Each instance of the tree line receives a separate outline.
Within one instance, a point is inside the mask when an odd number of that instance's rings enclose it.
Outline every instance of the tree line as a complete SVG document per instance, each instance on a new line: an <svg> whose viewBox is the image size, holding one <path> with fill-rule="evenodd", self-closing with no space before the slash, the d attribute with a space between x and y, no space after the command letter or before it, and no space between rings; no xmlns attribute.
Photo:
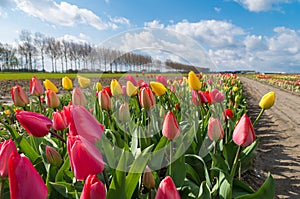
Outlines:
<svg viewBox="0 0 300 199"><path fill-rule="evenodd" d="M162 69L166 66L170 67L177 71L200 70L194 66L173 62L170 59L164 62L154 59L148 55L131 52L123 52L119 50L112 49L101 47L85 42L68 41L64 39L57 39L51 36L47 36L40 32L32 33L27 30L22 30L17 41L17 45L7 44L2 44L0 41L0 71L45 71L50 68L50 72L74 72L81 71L110 72L141 71L150 72L162 72Z"/></svg>

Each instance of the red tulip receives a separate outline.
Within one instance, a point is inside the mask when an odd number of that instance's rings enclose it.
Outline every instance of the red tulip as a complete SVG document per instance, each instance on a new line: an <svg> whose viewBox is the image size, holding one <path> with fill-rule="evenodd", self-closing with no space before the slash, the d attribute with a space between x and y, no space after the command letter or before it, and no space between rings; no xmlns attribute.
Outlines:
<svg viewBox="0 0 300 199"><path fill-rule="evenodd" d="M17 85L18 86L14 86L11 90L11 94L14 105L22 107L26 106L29 102L29 99L27 95L21 87Z"/></svg>
<svg viewBox="0 0 300 199"><path fill-rule="evenodd" d="M48 195L48 190L43 180L39 174L35 169L29 159L23 155L15 154L11 156L10 155L9 164L9 176L10 198L13 199L30 199L34 198L41 199L46 199Z"/></svg>
<svg viewBox="0 0 300 199"><path fill-rule="evenodd" d="M41 83L39 79L37 79L34 75L30 81L30 93L35 96L42 96L40 95L44 94L44 88Z"/></svg>
<svg viewBox="0 0 300 199"><path fill-rule="evenodd" d="M163 136L164 136L170 140L171 140L179 136L180 134L180 129L177 121L174 115L170 110L165 116L163 124L163 127L162 132Z"/></svg>
<svg viewBox="0 0 300 199"><path fill-rule="evenodd" d="M49 108L57 108L60 104L60 102L58 97L55 91L49 89L45 92L46 94L46 103Z"/></svg>
<svg viewBox="0 0 300 199"><path fill-rule="evenodd" d="M224 137L224 133L220 120L217 118L210 117L208 125L208 130L207 134L209 138L213 141L218 141L218 140L223 138Z"/></svg>
<svg viewBox="0 0 300 199"><path fill-rule="evenodd" d="M202 92L206 99L209 104L213 104L212 103L210 95L210 92L209 91L205 91L203 92Z"/></svg>
<svg viewBox="0 0 300 199"><path fill-rule="evenodd" d="M160 182L156 195L155 199L180 199L180 196L172 179L170 176L167 176Z"/></svg>
<svg viewBox="0 0 300 199"><path fill-rule="evenodd" d="M93 144L86 139L80 136L73 136L69 135L68 137L67 144L68 152L70 159L71 168L74 173L76 179L78 180L82 180L86 179L88 175L93 174L97 174L103 171L104 167L104 164L101 153L99 151Z"/></svg>
<svg viewBox="0 0 300 199"><path fill-rule="evenodd" d="M194 90L192 90L192 102L197 106L198 106L200 101L202 103L202 104L208 101L207 100L207 99L203 92L199 91L198 92ZM200 100L199 99L200 96Z"/></svg>
<svg viewBox="0 0 300 199"><path fill-rule="evenodd" d="M108 94L111 98L112 97L112 93L110 87L106 87L101 90L105 90Z"/></svg>
<svg viewBox="0 0 300 199"><path fill-rule="evenodd" d="M148 87L142 87L140 91L139 99L140 103L140 104L144 109L149 110L153 108L155 106L156 102L153 94L150 88Z"/></svg>
<svg viewBox="0 0 300 199"><path fill-rule="evenodd" d="M250 119L249 118L246 114L244 114L239 121L236 126L233 133L232 138L235 143L240 146L246 147L253 143L256 139L256 137L253 126Z"/></svg>
<svg viewBox="0 0 300 199"><path fill-rule="evenodd" d="M134 86L137 86L138 85L136 80L135 79L132 75L128 74L126 77L126 81L130 81Z"/></svg>
<svg viewBox="0 0 300 199"><path fill-rule="evenodd" d="M210 98L211 98L211 102L212 104L216 103L220 103L224 101L224 95L216 89L213 89L213 90L209 92Z"/></svg>
<svg viewBox="0 0 300 199"><path fill-rule="evenodd" d="M75 88L72 93L72 103L75 105L85 106L87 105L87 101L85 96L81 89L79 88Z"/></svg>
<svg viewBox="0 0 300 199"><path fill-rule="evenodd" d="M52 121L50 119L43 115L38 113L25 111L17 110L16 113L16 117L19 122L24 128L27 132L27 133L36 137L42 137L48 134L49 131L52 125Z"/></svg>
<svg viewBox="0 0 300 199"><path fill-rule="evenodd" d="M140 88L144 87L148 87L148 85L144 80L140 80L138 81L138 85Z"/></svg>
<svg viewBox="0 0 300 199"><path fill-rule="evenodd" d="M7 177L8 177L8 169L9 157L13 154L18 153L14 142L10 139L8 140L3 141L5 142L0 143L0 178Z"/></svg>
<svg viewBox="0 0 300 199"><path fill-rule="evenodd" d="M101 108L101 109L106 110L107 110L107 111L111 109L111 100L110 96L107 91L103 89L104 90L101 90L98 94L98 101Z"/></svg>
<svg viewBox="0 0 300 199"><path fill-rule="evenodd" d="M103 131L104 131L104 126L97 121L90 112L85 109L84 107L78 106L71 106L70 109L70 119L71 117L70 124L70 131L71 135L79 135L91 142L94 143L101 139Z"/></svg>
<svg viewBox="0 0 300 199"><path fill-rule="evenodd" d="M105 199L106 197L106 192L104 184L98 179L96 175L89 175L85 181L84 186L82 193L80 197L80 199Z"/></svg>
<svg viewBox="0 0 300 199"><path fill-rule="evenodd" d="M67 119L66 119L64 114L62 113L64 112L58 111L54 112L53 111L52 116L53 128L56 130L64 130L67 126Z"/></svg>
<svg viewBox="0 0 300 199"><path fill-rule="evenodd" d="M232 110L228 108L229 109L225 109L223 114L224 120L227 118L233 119L231 118L233 118L233 114Z"/></svg>

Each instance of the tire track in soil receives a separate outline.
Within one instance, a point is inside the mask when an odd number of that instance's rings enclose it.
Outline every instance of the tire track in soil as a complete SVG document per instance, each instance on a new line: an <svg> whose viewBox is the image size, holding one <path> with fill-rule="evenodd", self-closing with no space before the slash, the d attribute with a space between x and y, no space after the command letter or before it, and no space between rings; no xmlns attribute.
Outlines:
<svg viewBox="0 0 300 199"><path fill-rule="evenodd" d="M239 77L243 86L244 93L247 97L247 106L252 122L260 112L258 104L263 95L270 91L274 91L276 94L276 100L274 105L271 109L266 110L255 129L257 136L260 140L257 149L257 155L254 161L254 168L243 175L243 179L248 183L256 190L261 186L266 178L268 172L271 172L276 184L276 198L300 198L300 96L282 90L245 77Z"/></svg>

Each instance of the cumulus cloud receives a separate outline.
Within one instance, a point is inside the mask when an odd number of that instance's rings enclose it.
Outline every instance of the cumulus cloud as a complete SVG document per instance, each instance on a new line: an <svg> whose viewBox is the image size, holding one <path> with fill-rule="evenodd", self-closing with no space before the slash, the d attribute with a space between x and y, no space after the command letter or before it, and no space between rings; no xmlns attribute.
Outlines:
<svg viewBox="0 0 300 199"><path fill-rule="evenodd" d="M277 6L282 3L288 3L292 0L233 0L236 2L242 5L242 6L250 11L256 12L267 11L275 8L275 6Z"/></svg>
<svg viewBox="0 0 300 199"><path fill-rule="evenodd" d="M130 24L130 20L124 17L109 17L111 21L117 24L131 25Z"/></svg>
<svg viewBox="0 0 300 199"><path fill-rule="evenodd" d="M144 25L145 27L152 28L161 28L159 29L164 28L164 25L159 22L161 21L157 20L154 20L150 22L145 22Z"/></svg>

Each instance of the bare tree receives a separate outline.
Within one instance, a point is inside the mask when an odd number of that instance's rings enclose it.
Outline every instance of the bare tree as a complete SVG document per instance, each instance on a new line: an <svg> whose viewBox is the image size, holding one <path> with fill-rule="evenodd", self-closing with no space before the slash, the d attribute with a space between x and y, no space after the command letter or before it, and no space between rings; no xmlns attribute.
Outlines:
<svg viewBox="0 0 300 199"><path fill-rule="evenodd" d="M44 56L46 49L47 45L47 41L45 35L39 32L36 32L35 35L34 39L34 43L38 50L40 54L42 63L42 70L45 71L45 60Z"/></svg>
<svg viewBox="0 0 300 199"><path fill-rule="evenodd" d="M19 36L19 37L21 44L21 49L22 49L24 53L27 58L26 57L27 63L26 61L27 67L30 70L34 69L32 67L32 59L34 52L35 54L36 49L34 45L33 44L32 33L27 30L22 30Z"/></svg>

